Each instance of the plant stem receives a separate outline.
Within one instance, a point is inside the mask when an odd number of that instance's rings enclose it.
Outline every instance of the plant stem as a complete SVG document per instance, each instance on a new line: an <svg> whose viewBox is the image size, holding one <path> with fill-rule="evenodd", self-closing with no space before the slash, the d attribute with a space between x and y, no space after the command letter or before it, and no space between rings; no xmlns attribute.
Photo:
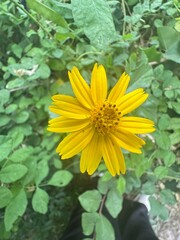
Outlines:
<svg viewBox="0 0 180 240"><path fill-rule="evenodd" d="M11 0L11 2L12 2L25 13L27 13L25 14L29 16L28 17L32 19L37 25L45 31L50 38L52 38L54 37L50 34L52 33L49 33L46 29L40 22L36 20L36 18L31 15L33 14L31 14L20 4L14 0Z"/></svg>

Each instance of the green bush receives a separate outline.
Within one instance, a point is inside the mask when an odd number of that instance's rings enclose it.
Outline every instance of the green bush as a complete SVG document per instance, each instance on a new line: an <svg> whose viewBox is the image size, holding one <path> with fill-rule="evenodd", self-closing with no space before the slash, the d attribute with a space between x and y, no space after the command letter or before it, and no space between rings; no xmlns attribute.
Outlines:
<svg viewBox="0 0 180 240"><path fill-rule="evenodd" d="M179 179L180 103L180 91L179 72L180 54L179 49L180 41L179 32L180 32L178 12L180 8L178 1L146 0L111 1L99 0L82 0L80 5L78 0L65 1L49 0L40 1L36 0L27 0L27 9L17 0L3 0L0 4L0 74L1 78L0 85L0 204L1 212L0 239L47 239L51 238L58 239L68 222L70 213L78 199L85 211L82 216L82 224L84 233L89 236L95 227L98 240L103 239L107 232L110 240L115 238L112 226L101 212L102 207L106 206L111 215L115 218L120 211L123 196L144 193L150 195L151 215L166 220L168 219L168 210L165 206L175 204L176 199L175 195L179 188ZM102 163L93 178L79 172L79 156L64 162L60 161L55 149L63 135L53 134L46 131L48 119L55 116L48 111L51 100L51 96L57 93L73 95L66 72L76 65L80 69L83 76L89 81L91 69L95 62L103 64L107 71L110 87L112 87L124 70L131 76L129 91L142 86L150 95L149 100L135 112L140 116L152 119L156 124L156 132L150 135L144 136L146 143L142 155L124 153L128 172L122 176L112 178Z"/></svg>

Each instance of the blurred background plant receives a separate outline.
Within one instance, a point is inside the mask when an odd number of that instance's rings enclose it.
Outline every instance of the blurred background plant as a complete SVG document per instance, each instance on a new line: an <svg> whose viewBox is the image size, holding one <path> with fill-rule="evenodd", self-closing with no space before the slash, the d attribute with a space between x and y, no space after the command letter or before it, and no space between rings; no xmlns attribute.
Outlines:
<svg viewBox="0 0 180 240"><path fill-rule="evenodd" d="M80 5L78 0L65 1L49 0L29 0L25 1L11 0L2 0L0 6L0 111L0 239L59 239L68 222L72 210L78 199L85 211L82 216L82 224L84 233L89 236L95 227L96 234L98 240L105 239L107 232L110 240L114 238L113 227L101 213L99 209L105 206L113 217L117 216L120 211L123 196L133 198L139 194L149 194L151 220L168 220L170 206L175 204L179 199L179 193L180 121L179 117L180 111L180 19L179 15L180 5L177 0L164 1L160 0L130 0L126 1L106 0L82 0ZM131 76L130 90L143 86L150 95L148 101L136 111L137 115L155 120L157 130L154 134L145 136L146 143L142 155L130 154L124 152L128 171L126 175L112 178L102 163L96 174L92 177L79 173L79 155L70 160L61 162L55 151L57 144L63 135L53 134L46 131L48 119L54 117L48 110L51 100L51 95L58 93L73 94L67 76L67 71L75 65L79 68L85 79L89 81L92 67L95 62L103 64L107 71L109 82L109 88L113 86L121 74L125 71Z"/></svg>

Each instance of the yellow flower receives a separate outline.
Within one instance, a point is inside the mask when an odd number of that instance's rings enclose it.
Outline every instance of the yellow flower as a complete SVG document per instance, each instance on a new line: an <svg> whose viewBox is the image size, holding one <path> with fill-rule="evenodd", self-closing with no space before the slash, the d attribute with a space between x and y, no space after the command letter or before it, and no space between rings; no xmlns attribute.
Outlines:
<svg viewBox="0 0 180 240"><path fill-rule="evenodd" d="M90 175L94 173L102 159L103 159L109 172L114 176L121 173L125 174L126 168L123 155L121 149L122 148L131 152L141 154L141 149L145 142L134 134L141 134L153 132L155 130L153 121L145 118L126 116L124 116L138 107L147 99L148 95L142 88L137 89L125 95L130 79L129 74L123 73L119 80L112 89L108 95L106 71L103 66L95 64L92 73L90 87L83 78L75 66L68 74L75 97L64 95L56 95L52 96L53 104L50 108L51 111L61 116L49 121L49 125L48 130L52 132L68 132L69 134L61 141L56 150L58 152L62 159L70 158L81 152L80 166L80 170L83 174L86 170Z"/></svg>

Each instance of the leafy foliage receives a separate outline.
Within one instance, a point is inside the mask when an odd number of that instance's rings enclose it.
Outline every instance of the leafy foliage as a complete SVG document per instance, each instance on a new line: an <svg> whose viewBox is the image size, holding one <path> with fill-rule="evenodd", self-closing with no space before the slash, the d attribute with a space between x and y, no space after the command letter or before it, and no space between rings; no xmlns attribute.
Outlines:
<svg viewBox="0 0 180 240"><path fill-rule="evenodd" d="M150 195L151 215L165 220L169 218L167 205L173 205L176 201L175 194L178 190L179 173L180 111L180 85L179 81L180 39L179 17L178 12L180 7L177 1L149 0L137 1L139 0L117 1L94 0L82 1L80 5L78 0L67 1L47 0L29 0L20 2L16 0L2 0L0 6L0 78L0 153L0 206L1 210L0 239L46 239L51 238L58 239L67 223L69 218L69 211L78 197L81 204L85 211L82 215L82 225L84 234L88 236L92 234L94 229L98 240L104 239L108 232L109 239L114 239L113 228L103 212L105 207L112 217L116 218L121 209L123 197L144 193ZM73 94L67 76L67 71L75 65L79 68L88 82L94 61L103 64L107 70L109 82L109 88L113 86L123 71L129 72L131 79L129 91L142 86L150 95L149 99L136 113L141 116L150 118L156 122L157 131L153 134L145 137L146 144L142 155L130 154L124 152L127 166L127 175L112 178L102 163L96 173L98 185L94 187L93 178L88 177L88 181L82 181L79 172L79 158L75 157L62 163L56 153L55 149L62 136L46 132L48 118L55 117L47 111L51 101L51 95L56 93ZM45 227L42 233L42 222Z"/></svg>

